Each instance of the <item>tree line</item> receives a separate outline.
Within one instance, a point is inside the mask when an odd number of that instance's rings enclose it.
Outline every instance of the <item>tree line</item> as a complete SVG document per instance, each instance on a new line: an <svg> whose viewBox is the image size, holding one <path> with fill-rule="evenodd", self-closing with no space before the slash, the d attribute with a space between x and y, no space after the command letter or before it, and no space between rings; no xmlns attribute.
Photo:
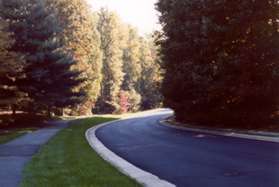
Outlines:
<svg viewBox="0 0 279 187"><path fill-rule="evenodd" d="M159 107L162 98L160 93L161 73L158 55L158 47L154 45L154 38L150 36L141 37L135 28L122 22L116 14L104 8L94 13L84 0L0 0L0 107L4 110L23 111L33 113L44 113L49 115L53 112L58 113L66 113L74 115L83 115L93 113L117 113L135 111Z"/></svg>
<svg viewBox="0 0 279 187"><path fill-rule="evenodd" d="M174 109L177 120L207 125L216 125L239 126L251 128L263 126L278 118L279 102L279 6L278 0L236 0L232 1L222 0L159 0L157 7L161 14L160 21L163 27L163 31L158 42L161 46L161 52L165 71L162 89L165 100L165 105Z"/></svg>

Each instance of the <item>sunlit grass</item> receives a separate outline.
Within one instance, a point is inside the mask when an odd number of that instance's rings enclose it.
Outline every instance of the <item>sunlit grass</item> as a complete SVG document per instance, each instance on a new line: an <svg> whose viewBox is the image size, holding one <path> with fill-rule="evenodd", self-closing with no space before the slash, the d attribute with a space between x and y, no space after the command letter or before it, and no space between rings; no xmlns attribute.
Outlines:
<svg viewBox="0 0 279 187"><path fill-rule="evenodd" d="M93 150L89 145L85 137L86 130L95 125L112 120L112 118L96 117L95 118L85 119L81 119L73 122L69 128L63 130L46 145L39 152L27 166L24 171L24 179L22 183L23 187L37 186L44 187L67 187L71 186L82 187L126 187L139 186L136 182L118 172L115 168L101 159Z"/></svg>

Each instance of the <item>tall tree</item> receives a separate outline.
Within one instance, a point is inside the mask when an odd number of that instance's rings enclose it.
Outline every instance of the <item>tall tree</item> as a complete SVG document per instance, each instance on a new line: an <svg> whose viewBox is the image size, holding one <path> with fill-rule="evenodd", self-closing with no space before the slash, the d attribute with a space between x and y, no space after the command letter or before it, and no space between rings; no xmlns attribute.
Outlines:
<svg viewBox="0 0 279 187"><path fill-rule="evenodd" d="M17 87L15 82L18 74L20 72L21 68L17 63L17 59L15 54L11 52L9 52L9 49L13 43L13 41L11 38L11 33L8 32L8 25L5 20L0 19L0 107L13 108L13 109L15 113L15 107L19 102L19 95Z"/></svg>
<svg viewBox="0 0 279 187"><path fill-rule="evenodd" d="M98 30L101 36L101 49L103 53L103 67L102 71L103 77L101 91L101 95L98 102L96 107L96 111L109 113L118 111L120 109L119 100L119 96L124 75L122 69L123 63L122 59L123 53L121 46L121 40L120 29L121 25L119 19L116 14L112 13L105 9L101 9L98 14L99 18L98 25Z"/></svg>
<svg viewBox="0 0 279 187"><path fill-rule="evenodd" d="M127 29L127 33L125 33L126 37L122 37L124 38L124 46L123 61L123 65L124 79L122 85L122 90L123 90L129 93L129 97L128 98L130 106L129 109L131 111L136 111L140 109L141 97L139 93L138 94L139 88L136 86L138 86L138 82L140 78L142 69L141 70L140 57L140 38L136 30L130 26L128 26Z"/></svg>
<svg viewBox="0 0 279 187"><path fill-rule="evenodd" d="M23 93L18 89L17 80L22 78L24 75L23 68L25 65L24 55L23 54L26 50L22 44L22 40L24 33L24 24L22 24L26 18L28 13L25 5L27 1L25 0L12 0L10 1L6 0L2 0L0 3L0 25L1 55L0 59L1 63L0 67L1 71L0 73L1 97L1 103L7 107L7 105L12 109L14 113L19 108L23 108L23 101L27 100L26 94Z"/></svg>
<svg viewBox="0 0 279 187"><path fill-rule="evenodd" d="M79 85L82 81L78 77L80 73L76 71L72 71L71 68L74 63L73 59L62 51L62 44L57 37L57 33L59 33L60 29L54 14L48 11L43 1L39 0L30 0L26 8L29 13L24 23L20 23L25 25L23 35L24 33L22 44L26 50L25 56L26 62L26 67L24 67L25 78L19 81L20 89L27 93L31 100L33 109L37 109L39 111L47 110L50 115L51 110L55 108L66 107L74 105L79 103L82 94L73 92L73 88Z"/></svg>
<svg viewBox="0 0 279 187"><path fill-rule="evenodd" d="M31 2L28 0L2 0L0 3L1 12L0 13L1 19L3 19L8 25L8 32L9 32L13 35L12 37L14 40L12 45L10 46L9 51L11 51L18 54L19 55L23 55L27 50L23 44L23 42L26 30L25 29L26 25L24 24L26 19L29 14L27 7L27 4Z"/></svg>
<svg viewBox="0 0 279 187"><path fill-rule="evenodd" d="M264 121L269 120L273 113L278 110L279 78L277 70L279 54L278 17L278 1L260 0L238 1L212 0L198 0L194 1L182 0L160 0L157 7L161 14L160 20L163 25L164 35L162 41L162 47L163 59L166 72L163 87L166 105L175 109L177 118L181 120L210 123L251 125L260 124Z"/></svg>
<svg viewBox="0 0 279 187"><path fill-rule="evenodd" d="M162 76L162 72L160 66L160 61L158 52L158 48L155 44L154 38L149 36L145 38L141 38L140 57L140 63L142 71L141 72L140 78L138 82L138 88L139 92L142 97L141 108L143 110L151 109L160 107L162 100L161 88Z"/></svg>
<svg viewBox="0 0 279 187"><path fill-rule="evenodd" d="M93 14L85 0L58 0L60 1L52 0L47 0L50 9L56 11L56 16L57 16L59 25L62 27L62 31L60 32L59 36L62 40L64 44L64 50L73 54L74 60L77 61L75 68L76 69L83 72L81 76L86 80L82 86L79 89L85 92L87 95L77 109L74 110L80 114L90 114L92 110L100 93L102 74L101 75L102 65L102 55L100 49L100 36L97 30L97 17Z"/></svg>

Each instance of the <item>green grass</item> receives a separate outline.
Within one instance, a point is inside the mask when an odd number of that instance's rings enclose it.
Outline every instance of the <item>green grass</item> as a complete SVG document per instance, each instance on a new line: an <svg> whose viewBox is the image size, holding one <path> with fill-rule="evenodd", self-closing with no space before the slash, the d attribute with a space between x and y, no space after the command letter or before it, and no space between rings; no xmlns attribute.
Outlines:
<svg viewBox="0 0 279 187"><path fill-rule="evenodd" d="M0 133L0 144L3 144L8 142L19 137L24 135L29 132L35 130L33 129L25 128L27 129L14 129L8 130L1 132Z"/></svg>
<svg viewBox="0 0 279 187"><path fill-rule="evenodd" d="M85 137L86 130L95 125L112 120L112 118L103 118L99 117L95 118L78 120L72 123L69 128L63 130L46 145L39 152L26 167L24 171L24 179L21 186L26 187L34 187L38 186L43 187L129 187L140 186L136 182L120 173L113 167L101 159L93 150L89 145Z"/></svg>

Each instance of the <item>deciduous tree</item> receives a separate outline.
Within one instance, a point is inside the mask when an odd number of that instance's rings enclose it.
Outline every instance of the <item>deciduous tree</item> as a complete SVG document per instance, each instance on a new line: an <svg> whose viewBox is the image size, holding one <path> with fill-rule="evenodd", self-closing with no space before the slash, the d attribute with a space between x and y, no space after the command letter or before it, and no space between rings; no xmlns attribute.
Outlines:
<svg viewBox="0 0 279 187"><path fill-rule="evenodd" d="M134 112L139 110L140 108L141 100L141 96L138 92L139 90L138 83L141 75L142 69L140 62L140 39L139 34L138 34L136 29L132 28L131 26L127 26L127 30L125 34L124 41L123 63L124 80L123 81L122 86L122 90L127 91L128 94L129 92L129 103L130 105L129 110Z"/></svg>
<svg viewBox="0 0 279 187"><path fill-rule="evenodd" d="M101 9L98 14L99 18L98 25L98 30L101 36L101 49L103 53L103 67L102 72L103 76L101 90L101 95L97 104L96 110L100 112L110 113L118 111L120 109L119 96L123 79L124 74L123 73L123 60L122 62L123 51L121 45L121 35L120 30L121 24L119 19L117 15L105 9Z"/></svg>
<svg viewBox="0 0 279 187"><path fill-rule="evenodd" d="M142 71L138 82L138 86L137 86L140 94L142 98L141 105L141 109L144 110L157 108L161 106L162 100L161 88L162 76L162 72L160 66L160 60L158 52L158 48L159 47L155 46L155 42L153 37L147 37L145 38L141 38L140 44L140 63Z"/></svg>

